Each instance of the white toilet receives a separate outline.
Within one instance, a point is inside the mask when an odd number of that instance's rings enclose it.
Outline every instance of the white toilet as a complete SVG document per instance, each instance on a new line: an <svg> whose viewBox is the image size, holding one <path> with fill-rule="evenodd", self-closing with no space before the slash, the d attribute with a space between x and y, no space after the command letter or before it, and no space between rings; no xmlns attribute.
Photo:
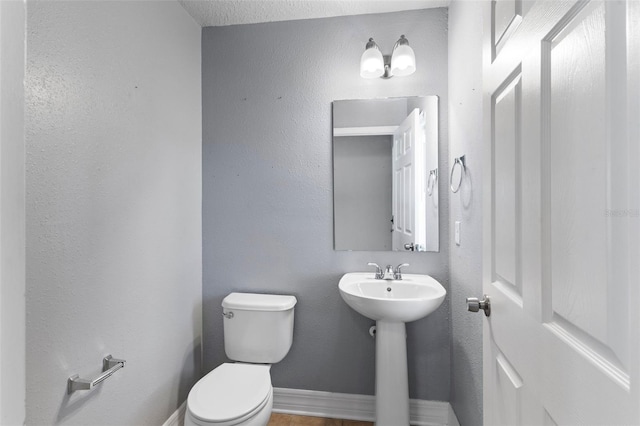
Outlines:
<svg viewBox="0 0 640 426"><path fill-rule="evenodd" d="M223 363L197 382L189 393L184 426L263 426L268 423L273 405L273 391L270 375L270 365L279 362L287 355L292 343L294 315L294 307L297 301L294 296L241 293L230 293L222 302L224 320L224 341L226 355L237 363Z"/></svg>

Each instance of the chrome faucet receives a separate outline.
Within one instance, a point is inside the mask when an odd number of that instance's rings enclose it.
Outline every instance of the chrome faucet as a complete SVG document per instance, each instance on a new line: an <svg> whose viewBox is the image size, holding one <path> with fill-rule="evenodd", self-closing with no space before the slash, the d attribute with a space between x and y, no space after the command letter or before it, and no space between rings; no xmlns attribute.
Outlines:
<svg viewBox="0 0 640 426"><path fill-rule="evenodd" d="M391 278L393 275L393 268L391 265L387 265L385 269L384 279L393 279Z"/></svg>
<svg viewBox="0 0 640 426"><path fill-rule="evenodd" d="M384 270L377 264L370 262L367 266L375 266L376 270L374 278L380 280L387 279L402 280L401 268L405 266L409 266L409 264L407 263L400 264L394 269L391 265L387 265Z"/></svg>

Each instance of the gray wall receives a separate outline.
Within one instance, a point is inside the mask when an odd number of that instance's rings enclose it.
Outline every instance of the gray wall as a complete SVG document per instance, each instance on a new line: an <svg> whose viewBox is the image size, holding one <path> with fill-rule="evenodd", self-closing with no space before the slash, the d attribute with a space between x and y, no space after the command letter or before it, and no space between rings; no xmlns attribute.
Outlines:
<svg viewBox="0 0 640 426"><path fill-rule="evenodd" d="M339 250L380 250L387 251L392 249L392 222L392 158L393 136L371 135L369 136L341 137L333 137L333 176L334 180L335 248Z"/></svg>
<svg viewBox="0 0 640 426"><path fill-rule="evenodd" d="M68 2L28 1L28 47L26 84L27 214L27 424L132 425L161 425L184 399L200 372L201 294L201 30L177 2ZM75 372L88 378L100 372L102 357L108 353L127 360L127 366L92 391L66 395L66 379Z"/></svg>
<svg viewBox="0 0 640 426"><path fill-rule="evenodd" d="M336 285L344 272L369 270L365 263L411 263L406 272L431 274L448 288L448 249L445 237L439 253L338 252L333 250L332 159L331 104L332 100L423 95L440 95L440 166L447 170L447 9L433 9L398 13L208 28L203 29L203 282L204 367L207 372L225 360L220 304L224 296L233 291L285 293L298 296L293 347L286 358L272 368L273 386L362 394L374 394L374 342L367 332L372 322L349 308L340 297ZM449 401L450 365L449 300L429 317L408 325L408 350L411 398ZM409 77L370 80L359 77L359 60L368 38L374 36L384 53L389 53L401 34L405 34L417 54L417 72ZM440 206L441 232L448 236L448 202L443 199ZM442 180L440 194L446 194Z"/></svg>
<svg viewBox="0 0 640 426"><path fill-rule="evenodd" d="M483 155L482 88L482 76L483 2L453 1L449 9L449 74L451 83L449 87L449 108L450 130L449 144L450 158L466 155L467 177L458 193L447 192L450 198L450 230L453 231L454 221L461 221L461 246L453 244L453 232L450 233L450 267L452 342L451 383L452 387L451 402L461 425L477 425L482 423L482 327L483 315L470 313L466 311L465 297L482 297L482 159Z"/></svg>
<svg viewBox="0 0 640 426"><path fill-rule="evenodd" d="M24 177L25 161L24 132L24 102L25 6L23 1L0 1L0 237L0 425L23 425L25 417L25 243L25 186Z"/></svg>

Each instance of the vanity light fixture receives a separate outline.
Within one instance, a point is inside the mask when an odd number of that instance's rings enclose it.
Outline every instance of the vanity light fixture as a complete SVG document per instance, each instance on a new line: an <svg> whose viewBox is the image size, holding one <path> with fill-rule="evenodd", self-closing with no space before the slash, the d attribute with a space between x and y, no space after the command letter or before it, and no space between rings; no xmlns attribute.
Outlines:
<svg viewBox="0 0 640 426"><path fill-rule="evenodd" d="M415 62L415 54L404 34L400 38L396 43L390 56L384 56L375 42L372 38L369 39L364 52L361 57L360 66L360 75L364 78L390 78L393 76L406 76L414 73L416 69Z"/></svg>

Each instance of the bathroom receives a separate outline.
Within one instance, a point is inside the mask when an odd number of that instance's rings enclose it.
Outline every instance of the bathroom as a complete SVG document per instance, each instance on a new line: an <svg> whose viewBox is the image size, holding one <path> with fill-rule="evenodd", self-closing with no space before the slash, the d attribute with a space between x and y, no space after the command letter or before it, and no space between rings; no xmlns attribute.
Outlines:
<svg viewBox="0 0 640 426"><path fill-rule="evenodd" d="M287 21L260 7L251 14L250 2L216 2L218 25L203 27L191 14L199 2L155 1L94 1L54 2L28 0L0 2L1 259L0 424L159 425L175 417L199 378L225 361L221 301L231 291L295 295L296 299L293 345L285 358L270 369L274 388L372 397L375 389L375 339L368 334L372 321L348 308L336 287L343 273L371 270L366 263L391 264L410 263L404 272L433 275L448 291L442 306L426 318L406 325L410 398L433 403L431 424L482 425L486 409L483 371L484 315L467 312L466 298L483 296L486 213L486 161L483 77L483 18L491 4L481 1L421 2L413 10L354 9L353 14L311 15L314 2L302 2L301 15ZM439 252L418 253L333 250L332 101L428 95L439 97ZM387 79L361 79L358 67L367 40L373 36L385 55L403 33L416 53L415 74ZM126 360L126 367L92 390L67 393L67 377L99 375L101 358L108 354ZM630 204L610 210L613 216L626 212L631 235L638 236L637 189L630 185ZM459 193L448 189L452 160L464 155L466 171ZM630 338L623 358L639 359L637 338ZM630 46L629 82L638 75L636 50ZM633 94L640 94L637 85L629 84L628 110L638 112ZM527 397L528 388L519 386L503 399ZM522 1L504 1L525 17ZM638 6L628 1L628 15L638 17ZM547 407L545 421L556 417L557 407ZM460 246L454 242L455 222L460 222ZM628 312L628 324L640 325L638 315ZM632 384L640 368L626 367ZM637 254L637 240L631 238L628 252ZM629 285L629 300L638 300L638 291ZM631 146L629 158L639 159L637 147ZM629 23L628 33L637 35L638 27ZM639 130L629 123L629 138ZM372 8L396 2L373 2Z"/></svg>

